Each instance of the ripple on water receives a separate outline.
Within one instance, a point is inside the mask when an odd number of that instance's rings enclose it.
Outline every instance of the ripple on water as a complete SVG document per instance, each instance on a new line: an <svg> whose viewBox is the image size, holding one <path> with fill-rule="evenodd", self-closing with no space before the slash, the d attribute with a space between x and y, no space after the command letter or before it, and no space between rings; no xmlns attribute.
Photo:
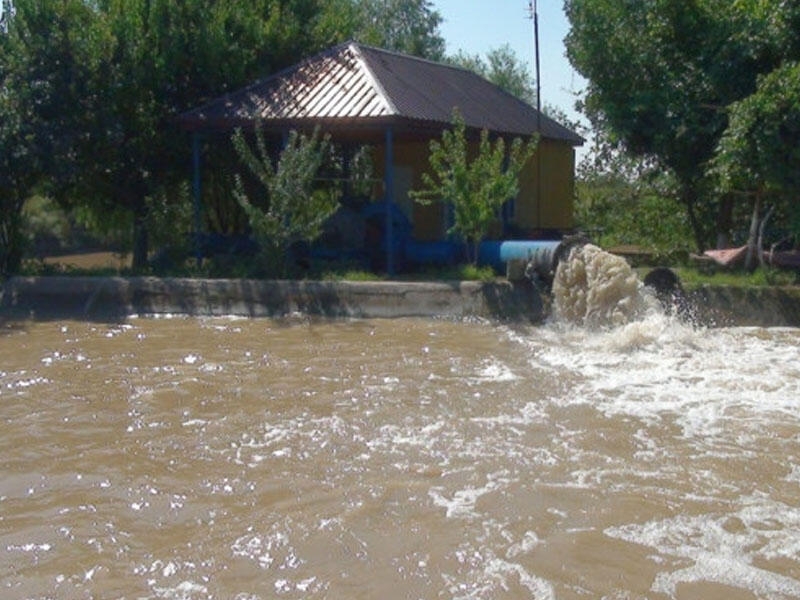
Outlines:
<svg viewBox="0 0 800 600"><path fill-rule="evenodd" d="M348 597L677 597L722 598L733 591L776 600L800 595L800 474L798 330L695 329L656 314L615 329L588 331L557 324L531 328L417 320L348 322L188 319L134 319L124 325L31 323L23 337L0 338L0 447L7 465L0 479L0 587L19 597L263 598Z"/></svg>

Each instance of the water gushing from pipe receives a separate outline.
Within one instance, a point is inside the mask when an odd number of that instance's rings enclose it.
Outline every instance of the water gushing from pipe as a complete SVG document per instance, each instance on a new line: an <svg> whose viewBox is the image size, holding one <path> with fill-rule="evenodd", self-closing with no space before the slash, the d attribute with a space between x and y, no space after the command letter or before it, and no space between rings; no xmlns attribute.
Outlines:
<svg viewBox="0 0 800 600"><path fill-rule="evenodd" d="M641 317L651 311L660 311L661 307L653 293L648 290L624 258L609 253L592 244L585 244L571 248L568 258L559 262L552 286L554 316L559 320L590 328L598 328L619 326Z"/></svg>

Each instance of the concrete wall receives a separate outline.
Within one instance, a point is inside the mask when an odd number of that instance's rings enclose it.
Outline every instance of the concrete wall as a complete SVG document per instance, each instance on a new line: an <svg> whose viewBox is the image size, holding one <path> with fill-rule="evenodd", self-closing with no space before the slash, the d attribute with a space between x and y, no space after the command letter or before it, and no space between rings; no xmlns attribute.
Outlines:
<svg viewBox="0 0 800 600"><path fill-rule="evenodd" d="M541 296L530 286L515 286L505 282L490 283L470 282L350 282L166 279L147 277L120 278L84 277L14 277L4 284L0 301L0 313L17 318L115 318L138 314L234 315L257 317L277 317L297 312L333 317L375 318L416 316L423 317L477 317L534 321L541 320L545 312Z"/></svg>
<svg viewBox="0 0 800 600"><path fill-rule="evenodd" d="M91 277L14 277L5 282L0 290L0 318L53 318L114 319L136 314L234 315L257 317L278 317L296 313L334 317L372 318L417 317L483 318L540 323L548 316L549 298L528 285L503 282L336 282L227 280ZM698 325L731 326L735 325L800 327L800 288L744 288L706 286L687 292Z"/></svg>
<svg viewBox="0 0 800 600"><path fill-rule="evenodd" d="M688 297L699 322L711 326L729 326L738 325L772 327L786 326L791 327L800 327L800 287L766 287L744 288L725 286L702 286L689 292Z"/></svg>

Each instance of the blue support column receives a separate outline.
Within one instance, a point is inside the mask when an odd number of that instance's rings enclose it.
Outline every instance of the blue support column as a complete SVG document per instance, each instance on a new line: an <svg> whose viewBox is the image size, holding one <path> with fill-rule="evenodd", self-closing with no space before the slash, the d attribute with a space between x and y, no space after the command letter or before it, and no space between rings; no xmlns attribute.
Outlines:
<svg viewBox="0 0 800 600"><path fill-rule="evenodd" d="M385 189L386 223L385 231L386 243L386 262L387 274L390 276L394 275L393 226L393 222L391 209L394 201L394 171L393 148L393 131L391 127L387 127L385 134Z"/></svg>
<svg viewBox="0 0 800 600"><path fill-rule="evenodd" d="M202 261L202 257L200 244L202 203L201 194L201 153L200 134L194 131L192 138L192 162L193 176L192 180L193 200L193 212L194 242L197 264L200 268Z"/></svg>

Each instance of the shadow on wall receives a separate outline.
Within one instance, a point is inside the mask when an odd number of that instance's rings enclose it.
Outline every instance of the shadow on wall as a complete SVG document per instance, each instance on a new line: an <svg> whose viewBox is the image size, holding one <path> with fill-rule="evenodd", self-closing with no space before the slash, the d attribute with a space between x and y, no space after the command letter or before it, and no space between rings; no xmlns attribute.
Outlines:
<svg viewBox="0 0 800 600"><path fill-rule="evenodd" d="M541 318L542 300L531 285L528 289L502 282L492 283L470 282L360 282L217 280L140 277L127 278L71 277L17 278L7 280L3 288L0 314L5 317L43 319L74 318L102 321L115 321L133 314L177 314L203 316L236 315L250 317L280 317L297 313L333 318L454 317L479 317L535 321Z"/></svg>

